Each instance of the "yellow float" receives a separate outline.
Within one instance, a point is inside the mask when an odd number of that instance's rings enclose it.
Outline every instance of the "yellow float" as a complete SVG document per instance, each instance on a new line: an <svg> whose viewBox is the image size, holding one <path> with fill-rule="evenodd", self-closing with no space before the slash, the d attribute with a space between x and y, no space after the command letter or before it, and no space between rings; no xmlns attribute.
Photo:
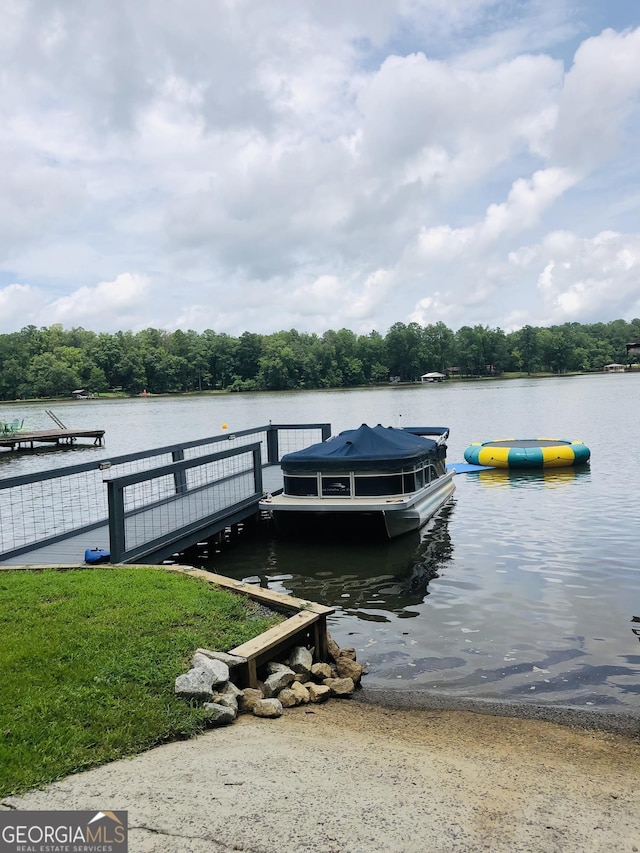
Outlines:
<svg viewBox="0 0 640 853"><path fill-rule="evenodd" d="M508 438L479 443L474 443L465 450L464 457L466 462L470 464L502 468L530 469L568 467L586 463L590 457L590 450L582 441L551 438L519 439Z"/></svg>

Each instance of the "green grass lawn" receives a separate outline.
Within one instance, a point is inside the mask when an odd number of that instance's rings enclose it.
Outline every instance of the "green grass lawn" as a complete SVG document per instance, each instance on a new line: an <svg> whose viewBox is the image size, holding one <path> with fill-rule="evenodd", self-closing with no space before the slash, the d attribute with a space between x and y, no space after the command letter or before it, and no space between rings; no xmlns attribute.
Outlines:
<svg viewBox="0 0 640 853"><path fill-rule="evenodd" d="M87 768L142 751L160 743L192 736L205 728L204 712L195 705L174 696L174 678L188 669L191 656L198 646L224 651L253 638L281 619L265 619L249 599L212 586L205 580L151 568L90 569L0 572L0 796L21 792Z"/></svg>

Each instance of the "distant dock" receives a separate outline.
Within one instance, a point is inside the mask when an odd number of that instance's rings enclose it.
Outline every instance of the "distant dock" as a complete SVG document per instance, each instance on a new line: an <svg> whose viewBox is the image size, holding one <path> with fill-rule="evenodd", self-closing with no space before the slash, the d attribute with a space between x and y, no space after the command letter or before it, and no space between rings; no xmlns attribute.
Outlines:
<svg viewBox="0 0 640 853"><path fill-rule="evenodd" d="M11 451L22 449L34 449L35 445L43 444L65 446L75 444L78 439L93 439L94 446L102 446L105 430L87 430L55 429L42 431L19 431L6 436L0 435L0 447Z"/></svg>

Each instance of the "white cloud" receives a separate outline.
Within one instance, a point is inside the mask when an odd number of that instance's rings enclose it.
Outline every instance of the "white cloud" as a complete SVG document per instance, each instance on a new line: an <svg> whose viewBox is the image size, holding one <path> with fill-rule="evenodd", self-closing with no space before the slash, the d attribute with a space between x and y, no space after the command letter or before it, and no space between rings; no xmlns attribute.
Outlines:
<svg viewBox="0 0 640 853"><path fill-rule="evenodd" d="M0 217L0 281L12 283L3 292L1 324L4 330L54 322L107 330L150 326L265 332L291 327L318 332L347 325L356 331L385 330L396 321L434 317L454 326L479 322L498 327L562 318L632 316L638 302L628 284L635 269L640 169L633 136L640 127L640 29L599 31L590 20L587 0L546 4L531 0L397 0L267 4L253 0L139 0L131 4L70 4L64 0L7 0L0 11ZM605 232L615 233L621 249L607 258L607 275L596 274L596 240ZM558 233L573 244L574 257L557 248ZM608 302L600 296L604 280L620 296ZM549 268L547 288L537 280Z"/></svg>
<svg viewBox="0 0 640 853"><path fill-rule="evenodd" d="M14 283L0 289L0 333L6 333L16 331L28 324L23 322L22 317L28 317L33 306L40 299L40 293L38 289L33 287Z"/></svg>
<svg viewBox="0 0 640 853"><path fill-rule="evenodd" d="M566 191L577 183L578 178L567 170L555 168L535 172L530 180L520 178L513 185L505 203L491 205L488 209L486 217L479 230L479 237L484 241L494 241L508 233L517 233L538 224L542 214Z"/></svg>
<svg viewBox="0 0 640 853"><path fill-rule="evenodd" d="M362 135L362 151L376 169L404 171L428 184L434 182L452 192L464 191L467 186L485 177L508 158L521 153L538 152L552 122L555 91L561 80L562 70L560 64L544 56L522 56L487 70L468 70L454 63L430 60L422 54L403 57L393 56L387 59L361 95L359 101L363 112Z"/></svg>
<svg viewBox="0 0 640 853"><path fill-rule="evenodd" d="M42 325L59 323L65 326L80 325L90 329L102 330L114 324L119 328L131 328L130 318L153 296L148 276L123 272L114 281L102 282L93 287L85 286L65 296L52 300L40 314Z"/></svg>
<svg viewBox="0 0 640 853"><path fill-rule="evenodd" d="M554 155L561 162L580 168L593 168L616 154L625 126L630 122L637 131L640 88L640 27L630 32L618 33L610 29L583 42L576 52L574 64L566 75L558 105L558 121L553 140Z"/></svg>
<svg viewBox="0 0 640 853"><path fill-rule="evenodd" d="M510 261L517 267L537 271L537 287L542 298L545 324L562 323L567 321L596 322L605 317L640 316L640 234L632 237L612 232L603 232L590 239L580 238L568 232L555 232L548 235L542 243L521 253L514 253Z"/></svg>

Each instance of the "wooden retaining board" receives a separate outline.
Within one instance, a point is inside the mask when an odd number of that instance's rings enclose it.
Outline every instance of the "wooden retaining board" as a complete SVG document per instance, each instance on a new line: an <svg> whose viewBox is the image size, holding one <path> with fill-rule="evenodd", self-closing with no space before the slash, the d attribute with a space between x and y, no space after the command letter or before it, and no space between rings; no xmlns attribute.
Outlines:
<svg viewBox="0 0 640 853"><path fill-rule="evenodd" d="M312 646L315 650L316 658L322 661L328 661L327 624L327 617L335 612L334 608L308 601L252 584L237 581L224 576L184 566L164 566L166 570L185 573L205 579L211 583L234 592L238 592L278 610L294 613L286 621L272 628L255 638L229 651L229 653L245 659L247 663L238 667L241 685L253 687L258 687L257 668L296 645Z"/></svg>

